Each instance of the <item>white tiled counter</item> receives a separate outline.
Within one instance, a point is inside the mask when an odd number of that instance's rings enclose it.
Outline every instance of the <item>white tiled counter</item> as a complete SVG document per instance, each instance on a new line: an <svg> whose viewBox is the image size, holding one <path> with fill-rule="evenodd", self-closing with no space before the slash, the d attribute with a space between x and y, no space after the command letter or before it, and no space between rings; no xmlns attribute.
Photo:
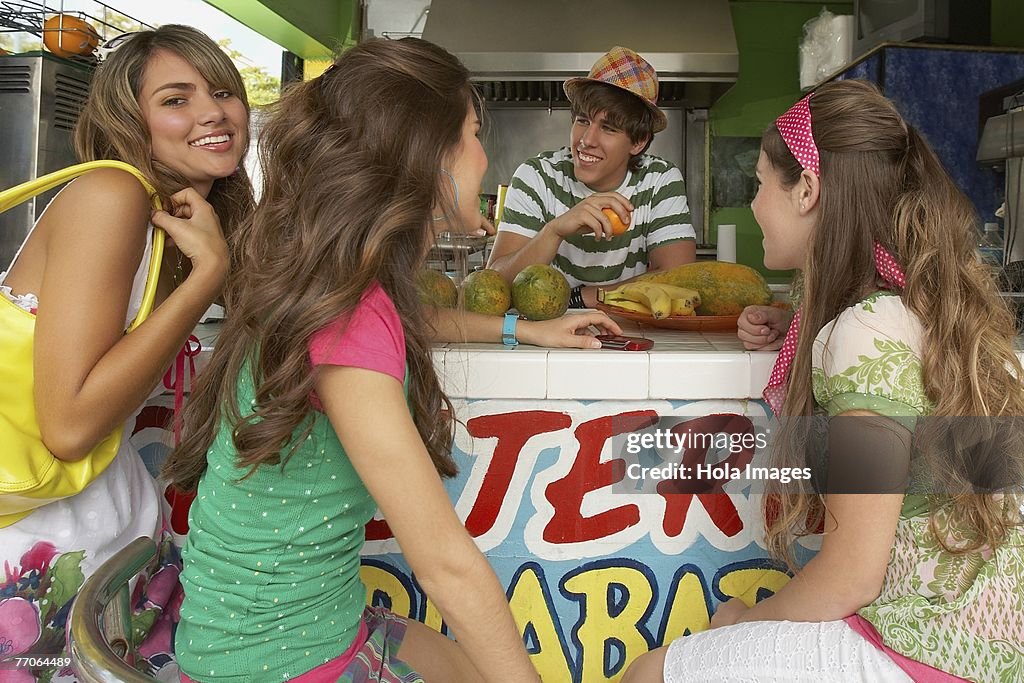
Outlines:
<svg viewBox="0 0 1024 683"><path fill-rule="evenodd" d="M433 354L436 369L446 395L452 398L494 399L669 399L688 400L717 398L728 399L760 399L778 352L746 351L734 332L688 332L639 326L629 321L618 320L625 335L643 337L654 341L654 348L643 353L606 350L549 349L526 345L508 349L497 343L435 343ZM195 334L202 345L202 352L195 360L197 371L204 367L214 346L221 322L198 325ZM1024 337L1018 336L1015 343L1018 356L1024 364Z"/></svg>
<svg viewBox="0 0 1024 683"><path fill-rule="evenodd" d="M738 399L759 398L768 378L777 352L747 352L733 332L688 332L639 326L632 322L620 320L625 335L654 340L654 347L645 353L607 350L548 349L524 345L508 349L499 344L438 344L434 352L435 364L448 396L478 399L617 399L634 400L657 399Z"/></svg>
<svg viewBox="0 0 1024 683"><path fill-rule="evenodd" d="M706 332L689 332L643 326L617 318L624 335L651 339L655 346L647 352L630 352L606 350L549 349L526 345L507 349L498 343L451 343L434 345L434 362L445 392L450 398L495 399L659 400L736 399L761 399L778 351L746 351L734 331ZM1024 336L1016 339L1017 355L1024 364Z"/></svg>
<svg viewBox="0 0 1024 683"><path fill-rule="evenodd" d="M528 345L506 348L499 343L439 343L434 346L433 357L445 393L452 398L491 399L567 399L590 400L613 399L637 400L656 399L688 400L703 399L759 399L769 377L777 352L747 352L733 332L688 332L639 326L631 321L618 320L625 335L653 339L654 347L648 352L630 352L606 350L550 349ZM197 372L204 367L215 344L222 323L199 324L195 333L203 348L196 362Z"/></svg>

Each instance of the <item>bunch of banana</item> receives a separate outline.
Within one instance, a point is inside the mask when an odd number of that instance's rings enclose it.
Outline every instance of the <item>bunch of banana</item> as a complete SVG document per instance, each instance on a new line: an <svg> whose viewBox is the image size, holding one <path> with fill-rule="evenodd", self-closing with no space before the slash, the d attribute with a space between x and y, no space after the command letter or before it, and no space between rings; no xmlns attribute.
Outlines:
<svg viewBox="0 0 1024 683"><path fill-rule="evenodd" d="M695 290L666 284L640 281L627 283L611 290L598 289L598 299L606 304L652 316L657 320L671 315L684 316L694 315L694 309L700 305L700 294Z"/></svg>

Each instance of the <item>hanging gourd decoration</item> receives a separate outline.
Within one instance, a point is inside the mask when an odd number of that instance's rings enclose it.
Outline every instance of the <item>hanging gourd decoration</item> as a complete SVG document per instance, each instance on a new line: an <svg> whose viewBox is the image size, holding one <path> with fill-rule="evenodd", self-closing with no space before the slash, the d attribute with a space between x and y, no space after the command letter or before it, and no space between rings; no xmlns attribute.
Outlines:
<svg viewBox="0 0 1024 683"><path fill-rule="evenodd" d="M100 41L100 37L94 28L87 22L79 18L65 14L57 14L46 20L43 25L43 43L49 51L60 57L84 56L91 54Z"/></svg>

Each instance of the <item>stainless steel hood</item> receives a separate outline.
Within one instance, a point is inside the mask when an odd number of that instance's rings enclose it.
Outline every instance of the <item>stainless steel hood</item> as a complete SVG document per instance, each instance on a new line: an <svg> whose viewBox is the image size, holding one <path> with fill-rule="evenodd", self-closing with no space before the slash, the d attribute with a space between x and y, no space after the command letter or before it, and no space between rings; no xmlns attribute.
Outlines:
<svg viewBox="0 0 1024 683"><path fill-rule="evenodd" d="M1004 114L990 117L985 123L976 158L979 163L985 165L999 165L1007 159L1017 157L1024 157L1024 110L1019 109Z"/></svg>
<svg viewBox="0 0 1024 683"><path fill-rule="evenodd" d="M660 81L659 104L664 106L707 107L737 81L739 59L728 0L518 0L432 0L422 37L455 52L474 75L486 100L510 105L551 106L567 104L560 82L569 77L586 75L594 61L617 44L634 49L655 67Z"/></svg>

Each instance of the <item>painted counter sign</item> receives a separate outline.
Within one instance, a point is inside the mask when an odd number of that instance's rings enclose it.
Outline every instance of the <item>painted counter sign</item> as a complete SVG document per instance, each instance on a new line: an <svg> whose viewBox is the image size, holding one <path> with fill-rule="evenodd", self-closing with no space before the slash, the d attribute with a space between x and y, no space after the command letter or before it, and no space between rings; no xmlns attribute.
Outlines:
<svg viewBox="0 0 1024 683"><path fill-rule="evenodd" d="M777 591L788 579L758 543L764 530L759 496L722 492L721 481L699 493L672 493L671 481L638 493L629 489L626 460L614 454L613 441L655 423L659 416L678 416L691 432L722 436L726 443L738 444L756 432L750 418L765 418L765 406L753 401L598 401L594 402L486 400L454 403L460 420L455 453L461 474L446 484L458 514L490 561L503 585L531 656L546 683L615 681L622 677L626 664L647 650L684 634L706 629L717 603L736 596L751 602ZM369 601L443 629L439 613L413 580L384 521L375 520L368 526L363 571ZM707 462L742 470L754 459L756 446L748 440L717 455L698 448L685 450L684 462Z"/></svg>
<svg viewBox="0 0 1024 683"><path fill-rule="evenodd" d="M639 655L678 636L706 629L717 603L735 596L751 602L776 592L788 579L759 544L763 527L759 499L730 483L723 494L725 471L712 472L711 481L699 481L699 493L673 493L678 482L666 481L633 485L625 454L629 435L638 433L670 415L683 425L675 433L712 435L714 440L687 444L676 464L680 466L706 462L731 473L757 463L758 442L751 439L767 413L763 404L753 401L596 401L454 400L459 422L454 452L461 474L445 483L459 515L495 569L532 658L545 683L593 683L620 680L626 665ZM440 614L415 582L384 520L374 520L368 526L362 573L370 601L445 631ZM167 428L174 397L162 396L150 402L137 421L133 440L151 472L157 474L174 438ZM190 498L167 488L164 493L171 511L171 527L178 542L183 544Z"/></svg>

